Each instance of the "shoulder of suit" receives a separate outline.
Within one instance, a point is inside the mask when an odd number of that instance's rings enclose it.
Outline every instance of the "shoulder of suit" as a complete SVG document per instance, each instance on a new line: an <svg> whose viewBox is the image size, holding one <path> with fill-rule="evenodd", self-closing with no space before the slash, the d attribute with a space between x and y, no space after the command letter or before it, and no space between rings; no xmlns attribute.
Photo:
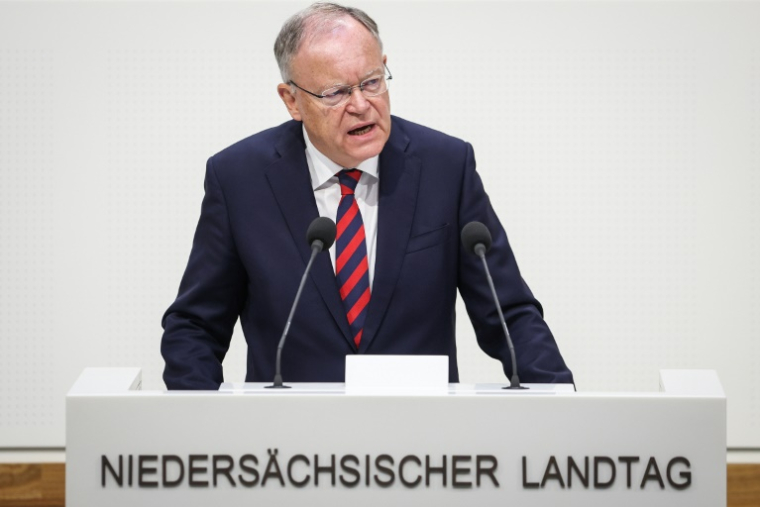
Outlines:
<svg viewBox="0 0 760 507"><path fill-rule="evenodd" d="M392 129L396 129L400 130L402 135L407 136L410 149L415 150L442 150L446 152L450 150L458 152L462 151L467 144L464 140L449 135L431 128L398 117L392 116L393 123Z"/></svg>
<svg viewBox="0 0 760 507"><path fill-rule="evenodd" d="M393 122L393 129L397 128L405 135L409 138L410 143L440 144L456 146L460 146L467 143L463 140L449 135L443 132L404 119L397 116L392 116Z"/></svg>
<svg viewBox="0 0 760 507"><path fill-rule="evenodd" d="M213 162L224 165L246 161L256 161L258 165L269 160L274 160L278 157L276 147L285 140L292 138L292 142L299 142L303 145L301 123L291 120L278 126L264 130L241 140L224 149L212 156Z"/></svg>

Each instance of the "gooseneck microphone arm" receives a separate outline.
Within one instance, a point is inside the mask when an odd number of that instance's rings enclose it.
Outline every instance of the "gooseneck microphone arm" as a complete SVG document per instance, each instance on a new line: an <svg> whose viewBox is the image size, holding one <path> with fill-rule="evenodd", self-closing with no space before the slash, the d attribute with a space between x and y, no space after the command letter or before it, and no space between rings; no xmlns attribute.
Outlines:
<svg viewBox="0 0 760 507"><path fill-rule="evenodd" d="M492 295L506 339L510 353L511 358L512 374L510 381L510 385L504 389L527 389L521 385L517 371L517 365L515 349L502 310L489 268L486 259L485 254L490 248L492 240L490 233L484 224L477 222L470 222L463 229L461 235L462 243L467 251L474 254L481 259Z"/></svg>
<svg viewBox="0 0 760 507"><path fill-rule="evenodd" d="M511 361L513 373L510 382L510 389L522 389L517 371L517 365L516 356L513 343L509 332L506 323L498 298L490 271L487 264L485 256L485 248L482 244L478 244L475 248L475 253L481 260L485 269L490 289L495 302L498 313L507 342L511 357Z"/></svg>
<svg viewBox="0 0 760 507"><path fill-rule="evenodd" d="M301 279L295 298L277 348L276 359L276 370L272 387L281 388L286 388L290 386L283 386L281 371L281 360L282 352L287 336L289 330L304 286L314 260L318 253L322 252L323 246L322 241L316 240L311 247L311 255L306 268Z"/></svg>
<svg viewBox="0 0 760 507"><path fill-rule="evenodd" d="M267 388L290 388L282 384L281 363L282 351L300 298L309 273L315 258L321 252L330 248L335 240L336 232L336 225L331 219L324 217L320 217L311 222L307 234L307 240L311 247L311 254L305 270L303 274L293 303L285 326L278 345L276 355L275 373L273 384Z"/></svg>

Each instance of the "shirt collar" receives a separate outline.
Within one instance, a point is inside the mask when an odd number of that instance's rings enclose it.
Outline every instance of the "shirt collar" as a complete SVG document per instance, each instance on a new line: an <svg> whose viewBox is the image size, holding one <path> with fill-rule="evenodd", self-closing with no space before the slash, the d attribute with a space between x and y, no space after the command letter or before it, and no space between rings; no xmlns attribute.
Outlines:
<svg viewBox="0 0 760 507"><path fill-rule="evenodd" d="M302 126L304 140L306 145L307 157L310 161L309 168L313 190L316 190L328 184L329 180L344 168L331 160L323 154L312 144L304 127ZM378 180L379 166L379 154L361 163L355 168Z"/></svg>

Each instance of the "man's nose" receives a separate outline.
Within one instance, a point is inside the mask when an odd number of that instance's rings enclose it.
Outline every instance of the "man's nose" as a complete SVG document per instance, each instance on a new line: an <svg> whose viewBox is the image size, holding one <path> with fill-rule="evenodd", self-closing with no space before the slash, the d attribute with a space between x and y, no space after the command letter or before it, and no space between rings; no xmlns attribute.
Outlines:
<svg viewBox="0 0 760 507"><path fill-rule="evenodd" d="M347 109L351 112L356 113L362 113L366 111L369 106L369 102L359 87L357 86L351 90L351 91L347 105Z"/></svg>

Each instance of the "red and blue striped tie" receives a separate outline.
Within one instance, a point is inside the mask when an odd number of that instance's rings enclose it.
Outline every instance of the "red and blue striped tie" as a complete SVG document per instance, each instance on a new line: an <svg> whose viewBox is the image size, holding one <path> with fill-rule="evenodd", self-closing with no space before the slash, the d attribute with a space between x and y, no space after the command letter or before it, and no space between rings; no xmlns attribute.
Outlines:
<svg viewBox="0 0 760 507"><path fill-rule="evenodd" d="M337 216L336 255L336 275L342 301L344 305L353 339L357 347L360 343L367 312L367 308L370 298L367 251L364 224L354 194L357 183L361 176L361 171L354 169L340 171L338 175L341 189L341 198L338 208Z"/></svg>

